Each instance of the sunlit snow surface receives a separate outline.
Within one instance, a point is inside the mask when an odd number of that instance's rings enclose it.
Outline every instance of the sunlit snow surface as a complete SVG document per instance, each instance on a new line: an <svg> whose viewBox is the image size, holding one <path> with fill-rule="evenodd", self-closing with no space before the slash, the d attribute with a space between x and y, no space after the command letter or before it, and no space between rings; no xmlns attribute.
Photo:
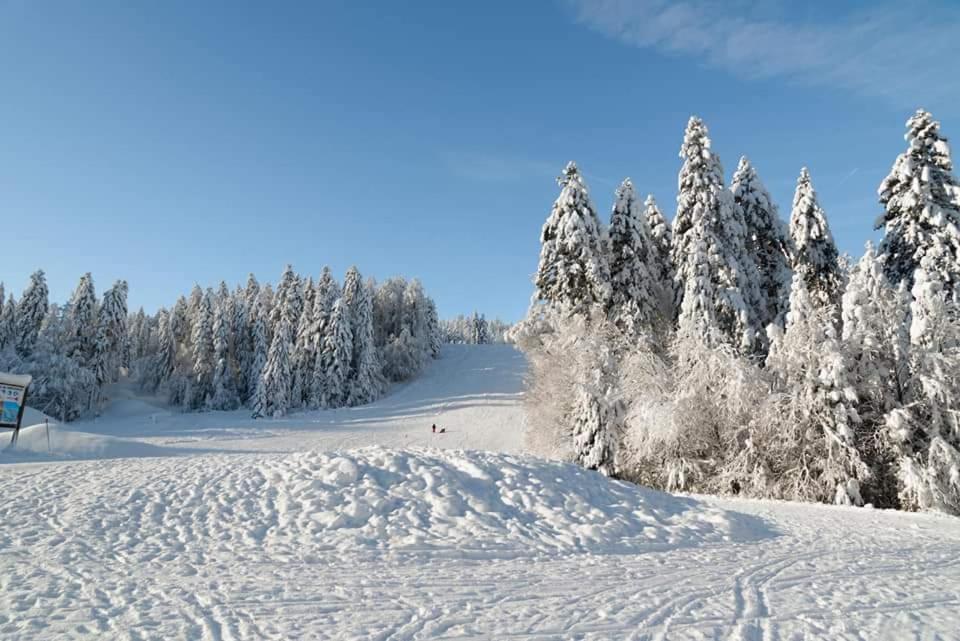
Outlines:
<svg viewBox="0 0 960 641"><path fill-rule="evenodd" d="M960 639L960 519L837 507L672 496L617 482L569 465L522 456L523 414L519 404L524 362L510 347L450 347L425 375L368 408L297 415L278 421L250 421L244 413L174 414L128 387L116 388L112 408L98 420L52 430L50 453L42 426L24 432L19 453L0 455L0 544L0 638L5 639L778 639ZM449 431L434 436L433 422Z"/></svg>

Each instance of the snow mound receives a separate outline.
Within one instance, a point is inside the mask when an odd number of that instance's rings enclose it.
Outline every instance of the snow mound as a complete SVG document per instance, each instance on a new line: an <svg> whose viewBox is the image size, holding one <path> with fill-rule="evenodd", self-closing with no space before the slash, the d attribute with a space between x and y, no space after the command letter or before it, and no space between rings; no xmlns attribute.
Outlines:
<svg viewBox="0 0 960 641"><path fill-rule="evenodd" d="M47 425L41 423L24 427L20 431L15 449L6 449L12 432L4 431L7 440L0 440L0 463L35 462L57 460L107 459L118 458L151 457L177 455L178 451L171 448L157 446L138 441L69 430L62 430L52 421Z"/></svg>
<svg viewBox="0 0 960 641"><path fill-rule="evenodd" d="M209 470L187 469L187 461L168 478L155 479L146 487L98 518L136 526L135 539L149 531L163 539L228 541L231 547L254 546L272 554L320 558L333 550L339 554L425 554L458 558L512 558L539 554L592 553L631 553L757 538L763 531L745 517L685 499L609 479L574 465L477 451L365 449L340 452L310 452L265 459L236 459L223 462L229 473L209 477ZM163 516L148 526L133 515Z"/></svg>

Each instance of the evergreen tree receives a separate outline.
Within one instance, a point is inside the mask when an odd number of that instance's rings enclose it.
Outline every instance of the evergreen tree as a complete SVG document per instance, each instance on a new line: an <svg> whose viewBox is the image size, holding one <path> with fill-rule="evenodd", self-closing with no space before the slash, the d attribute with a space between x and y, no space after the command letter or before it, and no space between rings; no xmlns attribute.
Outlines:
<svg viewBox="0 0 960 641"><path fill-rule="evenodd" d="M556 305L575 311L597 304L605 304L610 294L609 269L605 255L602 228L583 180L575 163L569 162L558 181L562 191L541 231L541 250L538 269L535 279L536 290L535 299L544 303Z"/></svg>
<svg viewBox="0 0 960 641"><path fill-rule="evenodd" d="M820 306L831 306L835 308L839 302L843 286L843 278L840 266L838 253L824 213L818 202L808 170L804 167L801 171L795 192L790 220L790 234L794 251L793 260L793 270L803 278L813 304Z"/></svg>
<svg viewBox="0 0 960 641"><path fill-rule="evenodd" d="M351 267L345 276L342 301L350 308L348 314L350 321L352 354L346 385L346 403L351 406L366 404L379 397L382 392L383 384L381 369L375 343L373 323L372 287L363 283L359 272L355 267Z"/></svg>
<svg viewBox="0 0 960 641"><path fill-rule="evenodd" d="M95 348L98 306L92 276L89 272L82 276L68 304L66 322L68 331L66 354L75 359L82 365L87 365L91 363L94 355Z"/></svg>
<svg viewBox="0 0 960 641"><path fill-rule="evenodd" d="M275 329L266 364L261 375L261 379L265 396L265 416L281 417L286 414L290 406L289 392L292 385L292 380L290 356L290 347L292 343L292 332L288 318L282 316L279 322L279 326Z"/></svg>
<svg viewBox="0 0 960 641"><path fill-rule="evenodd" d="M190 331L189 306L186 297L180 296L174 305L170 315L170 327L177 345L184 345L189 344Z"/></svg>
<svg viewBox="0 0 960 641"><path fill-rule="evenodd" d="M661 293L655 283L652 262L658 249L652 240L646 217L641 214L632 182L627 177L617 190L609 230L609 255L611 295L608 301L608 316L623 331L633 336L659 329L661 322Z"/></svg>
<svg viewBox="0 0 960 641"><path fill-rule="evenodd" d="M909 148L895 160L892 170L879 187L879 199L885 210L876 223L876 229L884 229L885 234L878 253L884 257L885 272L893 284L905 281L911 287L914 272L929 255L928 271L935 271L947 294L956 302L960 297L960 189L960 185L954 176L949 146L939 130L940 125L927 111L919 110L907 121L906 140Z"/></svg>
<svg viewBox="0 0 960 641"><path fill-rule="evenodd" d="M299 278L288 263L283 272L274 297L274 303L270 313L270 325L274 328L280 324L282 315L286 314L288 318L298 318L302 302Z"/></svg>
<svg viewBox="0 0 960 641"><path fill-rule="evenodd" d="M435 303L432 299L428 299L427 304L427 327L429 352L430 358L439 358L441 349L441 337L440 324Z"/></svg>
<svg viewBox="0 0 960 641"><path fill-rule="evenodd" d="M577 462L585 468L595 470L607 476L613 476L616 472L616 457L625 410L625 406L617 391L617 368L616 359L608 341L589 336L585 340L591 344L586 351L587 357L579 376L580 380L575 389L575 398L572 413L573 446Z"/></svg>
<svg viewBox="0 0 960 641"><path fill-rule="evenodd" d="M473 317L473 343L479 345L485 344L488 342L487 329L487 323L484 316L475 311Z"/></svg>
<svg viewBox="0 0 960 641"><path fill-rule="evenodd" d="M744 266L746 232L729 191L724 187L722 166L718 157L712 151L706 127L699 118L690 117L680 154L684 162L679 175L678 209L673 228L672 260L676 268L675 279L680 326L683 331L698 336L708 345L726 341L743 352L754 351L760 338L747 301L753 299L752 291L756 283Z"/></svg>
<svg viewBox="0 0 960 641"><path fill-rule="evenodd" d="M783 325L792 277L790 265L791 252L787 235L769 194L748 159L743 156L732 179L731 189L736 204L746 225L746 252L754 264L758 281L758 298L754 312L761 329L772 323Z"/></svg>
<svg viewBox="0 0 960 641"><path fill-rule="evenodd" d="M960 367L960 322L948 296L948 288L940 279L940 265L934 255L926 255L913 278L910 335L910 377L904 405L888 414L887 428L892 449L896 457L901 506L909 509L936 510L960 516L960 378L956 375Z"/></svg>
<svg viewBox="0 0 960 641"><path fill-rule="evenodd" d="M315 286L311 278L307 281L304 291L304 298L302 311L297 321L296 332L291 358L293 382L290 400L292 409L302 407L307 400L313 375L313 369L316 358L315 351L316 322L315 313L316 295Z"/></svg>
<svg viewBox="0 0 960 641"><path fill-rule="evenodd" d="M24 357L29 357L36 343L42 323L48 311L48 291L45 276L43 270L39 270L30 276L30 281L21 298L16 310L16 331L15 336L17 352Z"/></svg>
<svg viewBox="0 0 960 641"><path fill-rule="evenodd" d="M781 489L775 494L794 499L847 504L861 504L860 485L870 474L857 449L856 429L861 420L856 412L857 396L849 377L849 368L834 323L835 312L830 307L817 304L807 289L807 282L800 273L795 273L792 283L790 306L785 334L772 343L767 365L777 378L782 401L775 411L772 440L763 446L766 459L775 469L773 477Z"/></svg>
<svg viewBox="0 0 960 641"><path fill-rule="evenodd" d="M12 347L15 343L16 329L16 301L11 293L0 311L0 352L8 347Z"/></svg>
<svg viewBox="0 0 960 641"><path fill-rule="evenodd" d="M858 447L871 471L870 482L864 489L864 498L879 507L891 507L897 504L895 480L892 475L894 465L889 448L884 447L883 433L887 414L904 404L909 372L909 300L909 292L903 285L897 289L891 287L883 271L883 258L877 256L872 244L868 243L864 255L851 273L844 292L842 310L843 342L848 360L851 383L856 389L858 400L858 411L861 421L857 439Z"/></svg>
<svg viewBox="0 0 960 641"><path fill-rule="evenodd" d="M240 405L230 359L230 329L233 313L229 291L225 296L221 294L216 302L212 327L213 339L213 355L214 367L212 381L212 395L208 403L209 408L217 410L234 410Z"/></svg>
<svg viewBox="0 0 960 641"><path fill-rule="evenodd" d="M268 405L267 388L264 382L263 374L267 361L271 344L268 329L269 318L265 308L264 297L258 296L254 303L252 331L252 343L253 349L248 372L248 381L251 386L248 393L249 402L255 418L267 415Z"/></svg>
<svg viewBox="0 0 960 641"><path fill-rule="evenodd" d="M335 301L330 317L328 328L325 334L322 350L317 354L321 361L315 372L313 387L314 393L319 397L321 406L326 408L339 407L343 404L347 396L348 378L350 371L350 364L353 356L352 333L350 327L349 308L342 298ZM319 376L322 370L323 376Z"/></svg>
<svg viewBox="0 0 960 641"><path fill-rule="evenodd" d="M661 318L667 321L675 320L673 281L674 283L674 269L670 254L671 250L672 236L671 227L660 210L653 196L648 195L644 204L645 208L644 214L652 243L648 265L653 281L658 300Z"/></svg>
<svg viewBox="0 0 960 641"><path fill-rule="evenodd" d="M97 385L101 387L117 380L122 362L124 343L127 331L126 326L128 314L127 309L127 297L128 287L126 281L119 280L105 292L99 309L93 361Z"/></svg>
<svg viewBox="0 0 960 641"><path fill-rule="evenodd" d="M174 371L176 364L176 343L170 322L171 314L162 308L158 313L158 338L159 344L158 351L155 357L155 365L152 385L154 390L170 378Z"/></svg>
<svg viewBox="0 0 960 641"><path fill-rule="evenodd" d="M196 409L207 405L213 393L213 373L215 368L214 351L213 320L213 290L208 290L200 299L192 321L192 363L193 383L191 397L191 408Z"/></svg>

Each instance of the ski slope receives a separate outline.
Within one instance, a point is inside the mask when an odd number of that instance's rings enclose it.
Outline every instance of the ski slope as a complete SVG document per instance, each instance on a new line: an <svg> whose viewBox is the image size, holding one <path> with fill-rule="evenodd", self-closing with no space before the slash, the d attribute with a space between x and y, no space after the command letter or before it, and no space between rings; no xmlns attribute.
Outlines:
<svg viewBox="0 0 960 641"><path fill-rule="evenodd" d="M367 408L299 414L281 420L251 421L243 413L177 414L126 386L115 389L110 411L96 421L54 428L50 452L42 426L24 432L21 452L0 456L0 639L553 639L960 639L960 518L850 508L670 495L610 480L576 466L522 455L523 413L520 405L524 361L511 347L449 347L422 377ZM428 428L435 422L449 433L434 436Z"/></svg>

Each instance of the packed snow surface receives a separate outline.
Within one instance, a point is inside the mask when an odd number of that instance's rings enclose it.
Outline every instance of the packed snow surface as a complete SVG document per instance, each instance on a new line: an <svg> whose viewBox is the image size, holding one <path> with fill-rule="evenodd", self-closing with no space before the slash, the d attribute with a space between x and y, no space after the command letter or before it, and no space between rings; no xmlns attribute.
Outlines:
<svg viewBox="0 0 960 641"><path fill-rule="evenodd" d="M50 451L42 424L23 433L23 451L0 456L0 548L0 638L7 639L628 639L960 639L960 518L861 509L702 497L678 497L614 481L575 466L521 455L523 420L519 400L524 361L506 346L450 348L422 377L368 408L296 415L279 421L249 421L242 413L175 414L121 386L111 410L95 422L53 428ZM433 435L433 421L450 431Z"/></svg>

